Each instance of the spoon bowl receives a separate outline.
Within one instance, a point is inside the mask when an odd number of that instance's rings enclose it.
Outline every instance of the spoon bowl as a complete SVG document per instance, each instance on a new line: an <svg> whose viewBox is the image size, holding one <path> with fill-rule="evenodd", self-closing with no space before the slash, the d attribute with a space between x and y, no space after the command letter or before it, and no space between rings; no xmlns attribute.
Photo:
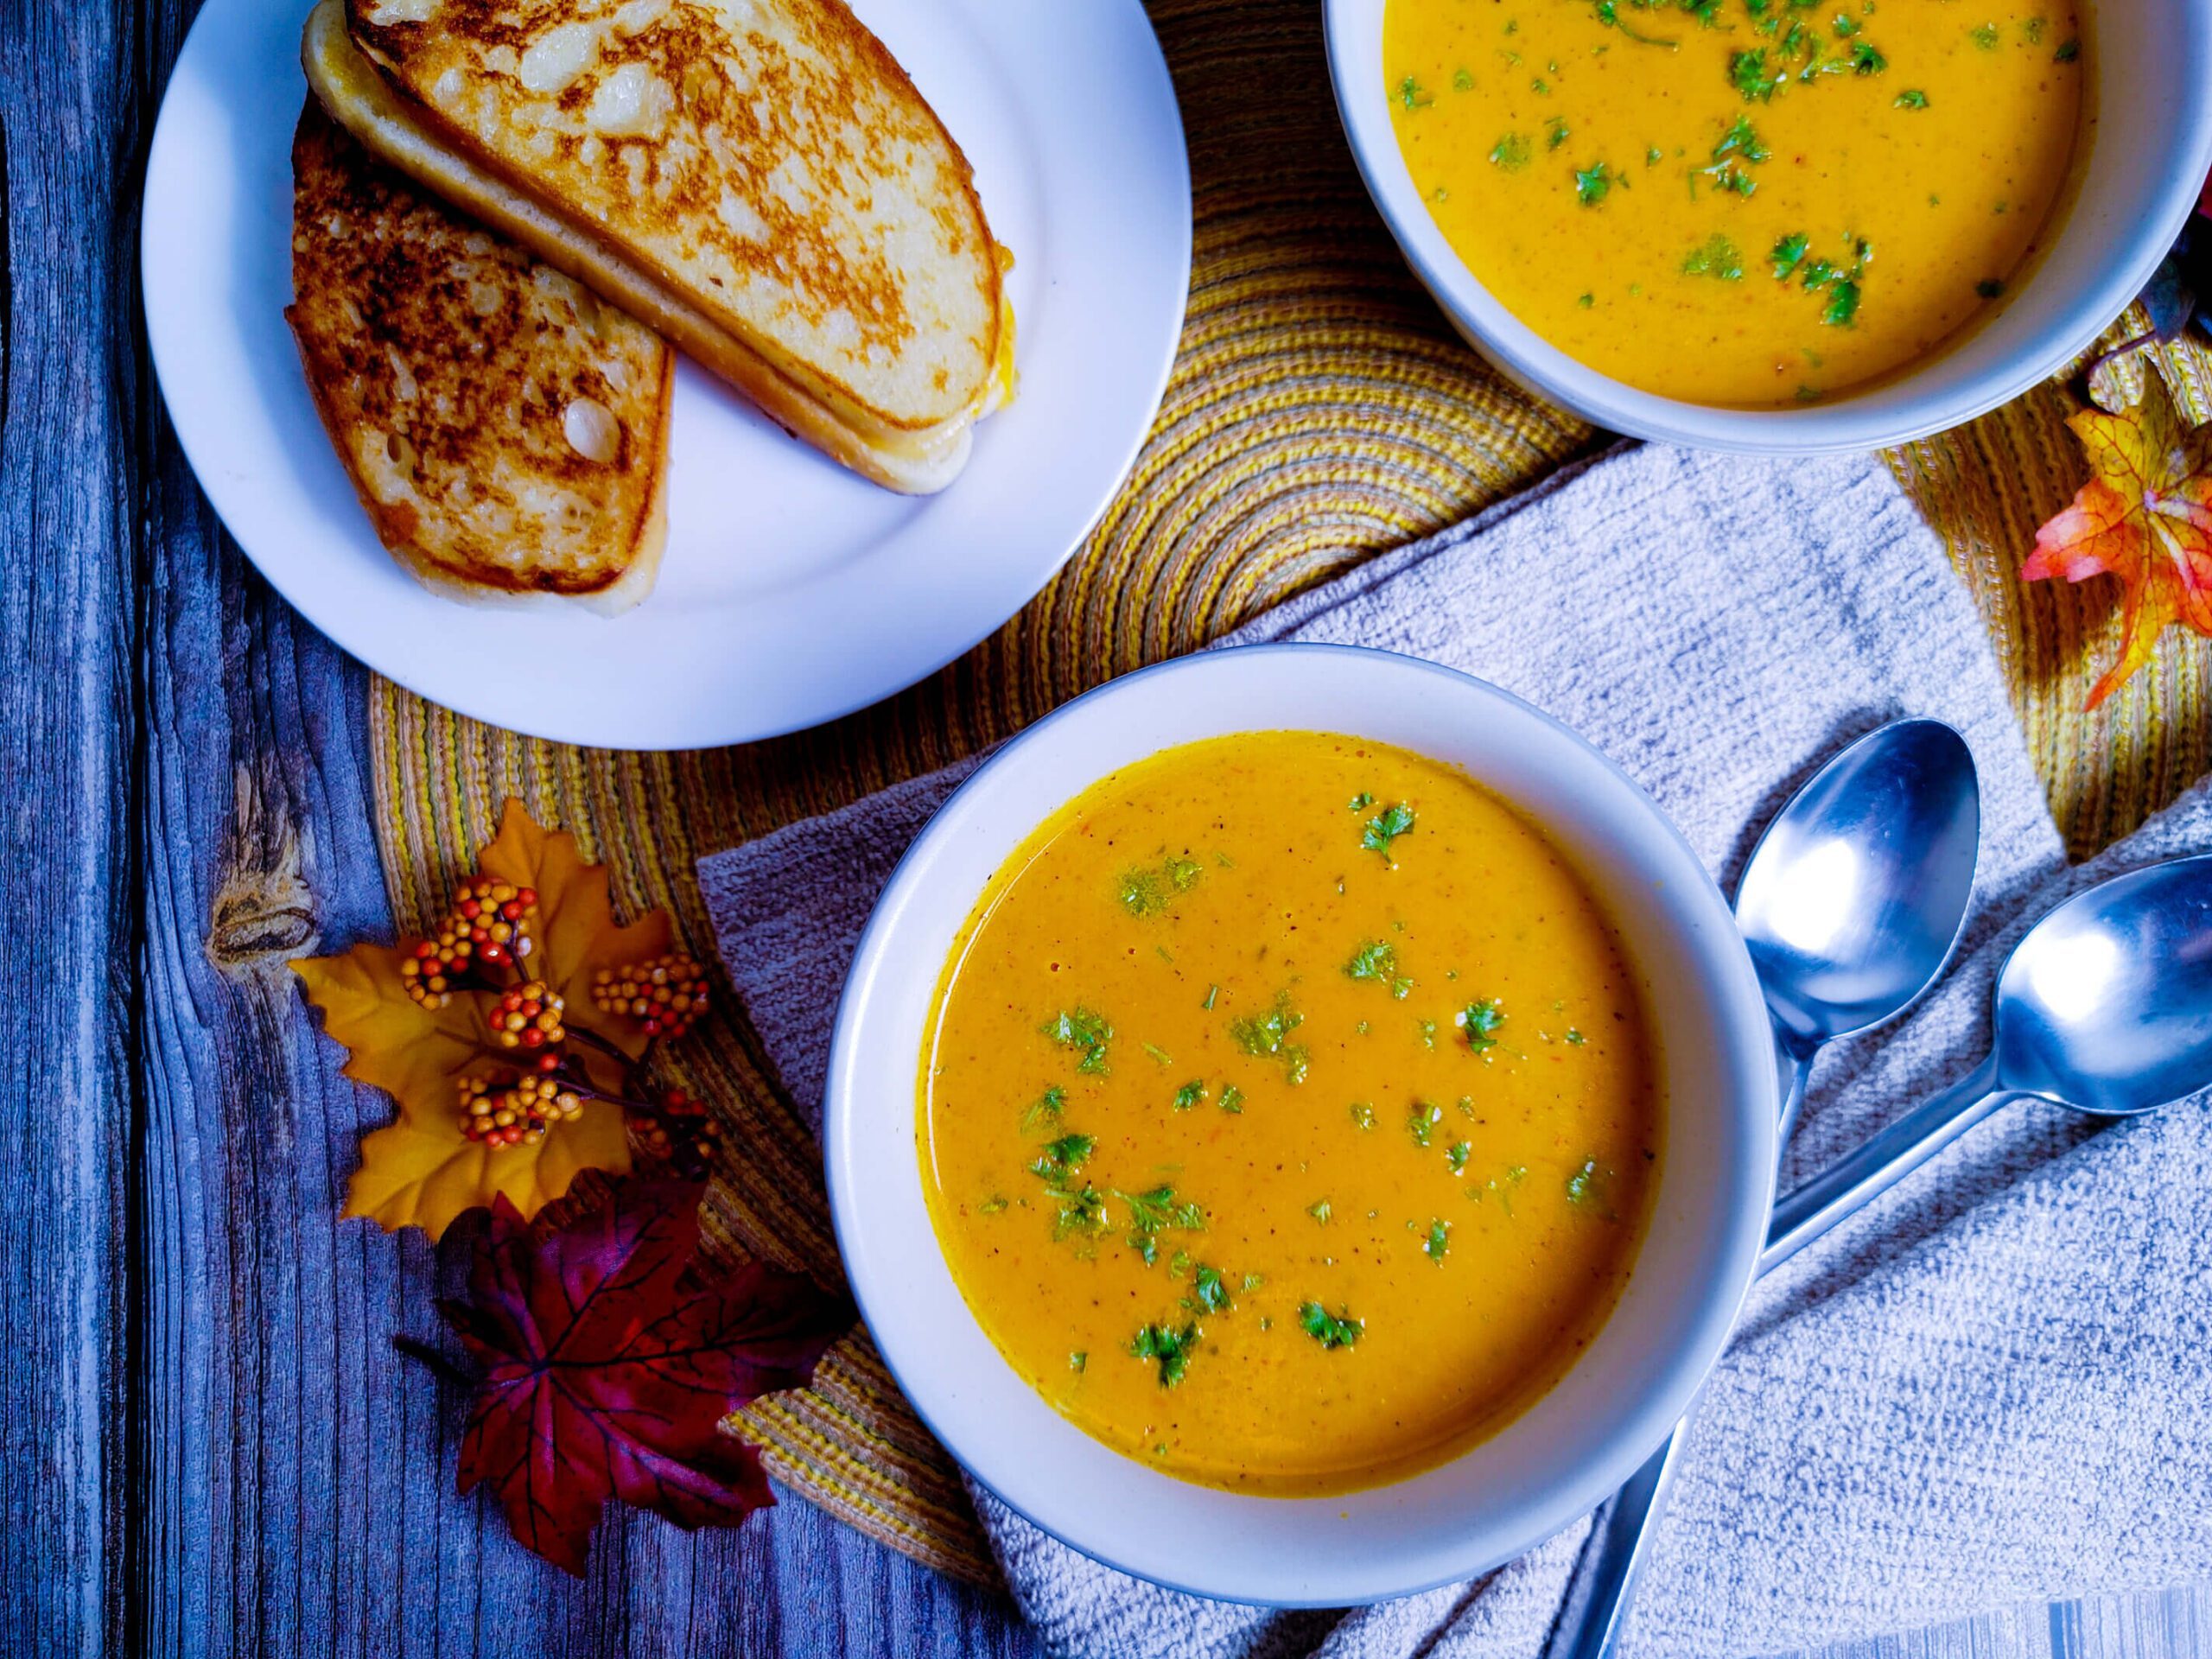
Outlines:
<svg viewBox="0 0 2212 1659"><path fill-rule="evenodd" d="M1971 752L1960 733L1939 720L1897 720L1863 736L1823 766L1771 822L1746 865L1734 908L1769 1005L1783 1039L1801 1052L1892 1018L1912 1002L1942 969L1964 919L1976 865L1980 830L1978 779Z"/></svg>
<svg viewBox="0 0 2212 1659"><path fill-rule="evenodd" d="M2000 975L1996 994L1999 1082L2009 1090L2036 1094L2094 1115L2131 1115L2154 1109L2212 1084L2212 855L2153 866L2101 884L2055 909L2020 941Z"/></svg>

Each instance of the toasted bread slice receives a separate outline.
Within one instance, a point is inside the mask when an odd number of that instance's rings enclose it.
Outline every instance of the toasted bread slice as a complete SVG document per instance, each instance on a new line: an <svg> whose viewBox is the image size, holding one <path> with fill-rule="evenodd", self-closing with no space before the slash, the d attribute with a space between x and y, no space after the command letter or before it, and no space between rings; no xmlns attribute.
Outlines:
<svg viewBox="0 0 2212 1659"><path fill-rule="evenodd" d="M504 238L466 220L369 156L308 99L294 137L294 303L287 311L320 414L385 546L426 583L454 595L482 600L556 595L612 613L637 603L652 588L665 531L664 487L674 353L657 335Z"/></svg>
<svg viewBox="0 0 2212 1659"><path fill-rule="evenodd" d="M385 161L512 237L661 332L786 427L866 476L912 493L944 488L965 464L972 423L1011 395L1012 331L1002 268L964 156L887 51L835 0L321 0L308 22L302 55L310 83L332 114Z"/></svg>

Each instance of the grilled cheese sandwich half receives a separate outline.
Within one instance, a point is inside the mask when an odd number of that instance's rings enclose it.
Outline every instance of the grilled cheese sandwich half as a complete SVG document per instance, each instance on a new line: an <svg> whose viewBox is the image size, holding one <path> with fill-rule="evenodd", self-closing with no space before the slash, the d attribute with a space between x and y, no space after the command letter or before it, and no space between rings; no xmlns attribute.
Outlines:
<svg viewBox="0 0 2212 1659"><path fill-rule="evenodd" d="M320 0L307 25L302 55L311 86L333 116L379 156L645 321L748 397L773 419L865 476L909 493L944 488L966 463L973 423L1012 395L1012 329L1001 251L991 236L965 157L893 57L836 0Z"/></svg>
<svg viewBox="0 0 2212 1659"><path fill-rule="evenodd" d="M450 209L366 154L308 99L294 138L293 329L319 413L383 542L419 579L449 596L490 601L573 601L610 613L636 604L652 586L664 538L664 485L673 354L664 342L567 276Z"/></svg>

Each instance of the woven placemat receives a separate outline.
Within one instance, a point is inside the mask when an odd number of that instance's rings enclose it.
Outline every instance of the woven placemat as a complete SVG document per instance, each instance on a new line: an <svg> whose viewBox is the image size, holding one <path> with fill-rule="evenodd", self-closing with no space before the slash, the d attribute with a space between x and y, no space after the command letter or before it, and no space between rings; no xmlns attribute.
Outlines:
<svg viewBox="0 0 2212 1659"><path fill-rule="evenodd" d="M1160 414L1128 482L1067 569L998 634L931 680L874 709L805 734L738 748L671 755L616 753L542 742L459 717L378 678L370 698L380 846L398 926L424 929L511 794L611 865L619 904L669 908L692 948L710 956L693 860L975 751L1092 685L1141 664L1191 651L1282 598L1384 549L1435 531L1530 483L1599 441L1589 427L1505 384L1459 341L1408 272L1358 182L1337 124L1313 0L1155 0L1150 8L1178 87L1191 149L1196 219L1192 296L1178 362ZM1946 538L1988 620L2060 824L2079 854L2124 833L2204 770L2212 745L2212 649L2177 639L2094 717L2079 712L2099 663L2114 650L2118 584L2024 586L2017 570L2040 521L2062 506L2082 476L2065 390L2055 384L1966 429L1897 452L1891 464ZM826 1360L814 1389L754 1408L746 1423L775 1475L798 1492L926 1563L979 1581L996 1574L951 1463L905 1406L863 1332ZM717 1240L837 1281L818 1149L726 999L716 1020L679 1051L684 1084L719 1109L732 1147L707 1206ZM2171 376L2198 420L2212 417L2203 353L2177 347Z"/></svg>

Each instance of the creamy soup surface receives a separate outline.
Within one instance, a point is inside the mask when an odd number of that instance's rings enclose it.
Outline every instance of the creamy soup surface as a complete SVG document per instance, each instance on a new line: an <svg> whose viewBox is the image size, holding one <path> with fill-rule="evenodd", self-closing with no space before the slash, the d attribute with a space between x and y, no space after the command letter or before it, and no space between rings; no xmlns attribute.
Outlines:
<svg viewBox="0 0 2212 1659"><path fill-rule="evenodd" d="M920 1078L918 1147L931 1216L957 1282L1000 1352L1064 1415L1116 1449L1192 1482L1286 1496L1347 1491L1414 1473L1499 1428L1554 1383L1611 1310L1633 1267L1661 1168L1664 1116L1647 1006L1600 903L1541 830L1460 771L1387 746L1319 733L1272 732L1214 740L1170 751L1103 779L1041 827L993 879L940 983Z"/></svg>
<svg viewBox="0 0 2212 1659"><path fill-rule="evenodd" d="M2005 299L2041 247L2094 114L2082 103L2088 40L2070 0L1387 0L1383 54L1393 122L1410 171L1440 230L1478 279L1535 333L1591 367L1646 391L1707 404L1757 407L1815 402L1914 365Z"/></svg>

